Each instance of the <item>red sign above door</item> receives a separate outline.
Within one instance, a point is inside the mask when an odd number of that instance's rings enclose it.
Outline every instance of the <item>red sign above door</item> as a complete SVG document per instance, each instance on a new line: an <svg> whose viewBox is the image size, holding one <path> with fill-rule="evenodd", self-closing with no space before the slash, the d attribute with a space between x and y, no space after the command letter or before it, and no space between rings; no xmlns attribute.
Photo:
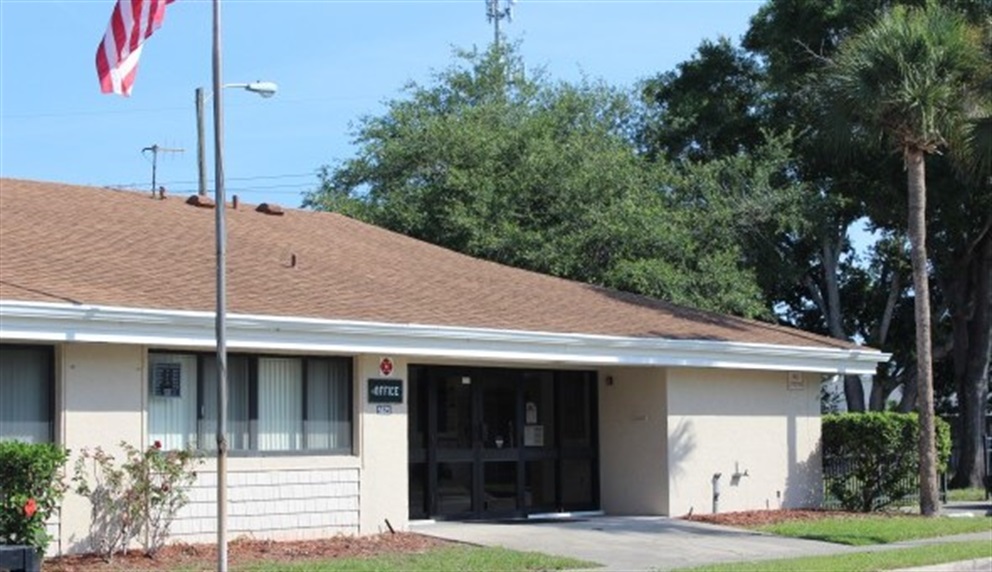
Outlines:
<svg viewBox="0 0 992 572"><path fill-rule="evenodd" d="M394 365L391 359L387 357L381 359L379 366L380 373L384 376L390 376L394 368Z"/></svg>

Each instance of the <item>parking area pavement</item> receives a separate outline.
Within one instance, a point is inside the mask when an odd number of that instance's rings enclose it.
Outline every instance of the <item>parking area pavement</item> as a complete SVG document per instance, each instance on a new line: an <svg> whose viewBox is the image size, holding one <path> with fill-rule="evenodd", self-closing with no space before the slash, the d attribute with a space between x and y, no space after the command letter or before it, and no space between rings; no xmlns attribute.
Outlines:
<svg viewBox="0 0 992 572"><path fill-rule="evenodd" d="M854 547L817 541L775 536L768 534L665 517L594 516L588 518L462 522L425 522L413 524L412 531L444 539L483 546L498 546L521 551L533 551L579 559L603 565L597 570L624 571L666 570L726 562L774 559L892 549L952 541L987 540L992 548L992 531L906 541L889 544ZM920 568L927 571L939 570L954 571L992 570L992 552L989 558ZM966 502L945 508L944 513L965 517L983 517L987 502L966 506Z"/></svg>
<svg viewBox="0 0 992 572"><path fill-rule="evenodd" d="M940 508L943 515L955 517L974 517L987 516L992 517L992 500L982 500L980 501L964 501L952 502L945 504Z"/></svg>
<svg viewBox="0 0 992 572"><path fill-rule="evenodd" d="M852 550L848 547L823 542L779 537L766 534L663 517L626 517L601 516L582 519L549 520L533 523L525 521L487 522L452 522L418 523L412 528L416 532L454 541L487 546L497 546L524 551L535 551L585 560L603 565L602 570L663 570L721 562L755 560L838 553Z"/></svg>

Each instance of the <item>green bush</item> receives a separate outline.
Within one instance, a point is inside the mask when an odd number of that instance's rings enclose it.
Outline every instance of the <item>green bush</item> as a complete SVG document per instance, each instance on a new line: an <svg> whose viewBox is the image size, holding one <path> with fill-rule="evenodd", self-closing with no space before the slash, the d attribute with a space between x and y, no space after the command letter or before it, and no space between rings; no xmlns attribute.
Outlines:
<svg viewBox="0 0 992 572"><path fill-rule="evenodd" d="M33 546L39 553L44 554L51 539L46 531L46 523L59 506L66 487L62 479L64 466L68 455L66 450L49 443L35 444L9 441L0 443L0 540L0 544Z"/></svg>
<svg viewBox="0 0 992 572"><path fill-rule="evenodd" d="M829 476L825 479L828 492L837 498L845 509L868 512L881 509L917 491L919 459L918 453L919 425L917 413L869 412L824 415L822 429L824 464L837 463L847 467L843 474ZM937 452L939 471L946 471L951 449L950 428L946 421L936 418Z"/></svg>

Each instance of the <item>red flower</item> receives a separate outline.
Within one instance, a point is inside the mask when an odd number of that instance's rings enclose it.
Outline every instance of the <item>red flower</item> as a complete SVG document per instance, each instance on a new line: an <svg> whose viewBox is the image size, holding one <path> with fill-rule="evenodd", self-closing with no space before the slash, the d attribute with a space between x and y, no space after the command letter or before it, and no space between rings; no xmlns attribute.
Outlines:
<svg viewBox="0 0 992 572"><path fill-rule="evenodd" d="M154 442L153 447L156 449L160 449L162 448L162 444L161 441L157 440L155 441Z"/></svg>
<svg viewBox="0 0 992 572"><path fill-rule="evenodd" d="M26 502L23 508L25 515L30 519L37 511L37 504L34 498L29 498Z"/></svg>

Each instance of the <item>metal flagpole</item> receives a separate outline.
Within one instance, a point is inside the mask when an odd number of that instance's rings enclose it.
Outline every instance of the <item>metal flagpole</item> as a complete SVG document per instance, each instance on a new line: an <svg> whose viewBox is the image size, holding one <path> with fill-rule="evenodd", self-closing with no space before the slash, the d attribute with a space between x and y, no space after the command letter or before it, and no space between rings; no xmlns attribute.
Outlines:
<svg viewBox="0 0 992 572"><path fill-rule="evenodd" d="M227 572L228 566L227 543L227 457L228 453L227 430L227 406L228 396L226 332L226 230L225 219L226 203L224 183L223 152L223 88L221 68L221 13L220 0L213 0L213 52L212 56L215 165L216 259L216 343L218 415L217 420L217 572Z"/></svg>

